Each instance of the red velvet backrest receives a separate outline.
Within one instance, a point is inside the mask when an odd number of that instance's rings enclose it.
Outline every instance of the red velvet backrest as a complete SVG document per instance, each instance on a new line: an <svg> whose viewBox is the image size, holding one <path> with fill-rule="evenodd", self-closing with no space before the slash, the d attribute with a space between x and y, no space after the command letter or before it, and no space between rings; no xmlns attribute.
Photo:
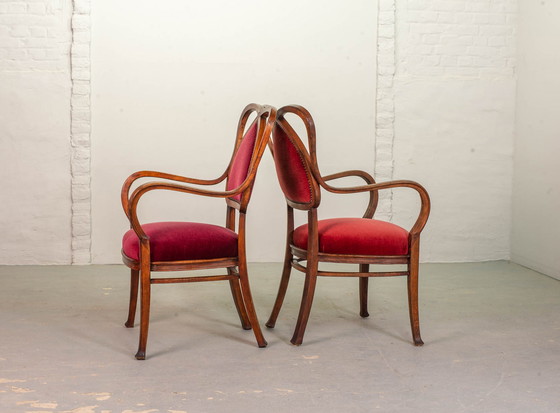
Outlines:
<svg viewBox="0 0 560 413"><path fill-rule="evenodd" d="M273 141L274 161L280 186L286 198L290 201L300 204L310 204L313 200L313 194L311 186L312 177L305 159L305 154L295 145L290 136L279 123L275 123L273 131ZM296 136L292 138L300 140Z"/></svg>
<svg viewBox="0 0 560 413"><path fill-rule="evenodd" d="M240 186L248 176L250 163L254 152L257 133L257 128L258 120L256 120L247 131L242 139L241 143L238 148L233 159L226 186L226 190L231 190ZM241 193L230 198L239 201L241 198Z"/></svg>

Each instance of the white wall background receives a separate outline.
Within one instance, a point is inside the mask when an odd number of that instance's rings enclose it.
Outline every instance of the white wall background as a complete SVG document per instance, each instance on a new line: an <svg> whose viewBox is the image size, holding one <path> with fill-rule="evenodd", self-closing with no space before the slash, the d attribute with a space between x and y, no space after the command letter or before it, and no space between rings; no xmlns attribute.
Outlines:
<svg viewBox="0 0 560 413"><path fill-rule="evenodd" d="M512 260L560 279L560 255L558 251L560 222L560 188L558 182L560 175L560 164L558 158L560 154L560 79L558 75L560 64L560 50L558 43L560 36L560 3L556 1L536 1L522 0L520 4L519 17L519 48L517 108L514 192L513 205Z"/></svg>
<svg viewBox="0 0 560 413"><path fill-rule="evenodd" d="M377 5L370 1L285 1L281 5L254 0L239 2L216 0L200 2L168 1L163 6L150 1L96 1L92 11L92 235L93 263L120 262L120 238L129 225L120 206L119 196L121 184L129 174L139 169L153 169L202 178L218 177L230 159L238 117L244 106L251 102L281 105L295 103L305 105L315 116L319 137L319 155L324 173L357 167L372 171L374 155L375 70ZM250 208L248 245L249 261L281 261L283 257L285 206L276 179L271 157L267 152L262 164ZM225 219L225 201L195 198L179 194L158 194L147 195L142 211L145 221L182 219L223 224ZM359 214L364 207L364 203L353 208L341 197L322 213L328 215L333 208Z"/></svg>
<svg viewBox="0 0 560 413"><path fill-rule="evenodd" d="M307 106L317 119L320 165L325 173L356 167L375 172L382 179L412 178L424 184L432 195L433 211L423 239L423 261L472 261L510 258L553 275L560 267L552 249L558 199L551 154L558 154L556 103L558 55L556 50L558 5L550 1L533 2L518 0L426 0L380 0L380 11L369 2L284 2L282 7L252 1L165 2L166 7L146 1L95 1L92 6L92 117L89 123L89 0L74 0L74 11L83 14L70 22L71 0L0 2L0 66L1 160L5 189L0 214L0 264L70 263L72 251L87 263L91 250L93 263L119 262L120 236L128 226L119 205L120 184L131 171L147 168L211 178L221 173L229 158L238 112L250 100L281 105L295 102ZM259 173L249 221L250 259L257 261L280 260L284 235L284 207L268 154ZM191 197L160 194L147 198L142 212L145 219L195 219L223 222L223 204L215 200L192 203ZM411 222L413 198L396 191L383 214L400 223ZM360 213L364 201L342 202L326 197L323 215ZM71 79L69 52L71 38L80 44L73 50ZM519 74L516 80L516 36L519 44ZM89 170L89 129L91 125L92 161Z"/></svg>
<svg viewBox="0 0 560 413"><path fill-rule="evenodd" d="M71 239L70 222L71 208L69 167L70 163L70 64L69 54L71 37L70 28L71 0L26 2L0 2L0 175L2 179L2 190L0 206L0 264L46 264L71 262Z"/></svg>
<svg viewBox="0 0 560 413"><path fill-rule="evenodd" d="M395 80L395 104L394 177L413 177L426 186L432 199L433 207L422 245L425 257L436 262L508 259L510 246L512 167L515 109L515 39L517 8L517 0L483 1L461 0L448 1L421 0L397 2L397 72ZM401 192L395 194L394 203L395 220L410 221L408 196Z"/></svg>

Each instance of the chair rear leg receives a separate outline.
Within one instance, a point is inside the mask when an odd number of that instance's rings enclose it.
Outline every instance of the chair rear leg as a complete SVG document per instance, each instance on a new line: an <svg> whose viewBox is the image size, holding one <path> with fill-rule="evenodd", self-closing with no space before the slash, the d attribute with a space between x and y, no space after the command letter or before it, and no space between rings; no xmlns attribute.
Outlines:
<svg viewBox="0 0 560 413"><path fill-rule="evenodd" d="M291 271L291 267L292 255L290 252L289 246L287 246L283 269L281 280L275 303L269 318L265 325L269 328L274 328L281 308L283 303L289 282Z"/></svg>
<svg viewBox="0 0 560 413"><path fill-rule="evenodd" d="M247 266L245 262L239 264L239 272L241 288L241 291L247 312L247 314L257 342L260 348L266 347L268 343L264 338L259 323L253 301L250 287L248 277Z"/></svg>
<svg viewBox="0 0 560 413"><path fill-rule="evenodd" d="M149 324L150 304L151 288L150 275L149 262L146 268L142 267L141 274L141 296L140 319L140 328L139 345L138 350L135 356L137 360L144 360L146 356L146 349Z"/></svg>
<svg viewBox="0 0 560 413"><path fill-rule="evenodd" d="M301 345L303 341L303 338L309 317L315 290L317 278L317 263L314 265L308 261L308 268L306 275L303 293L302 296L302 300L296 325L293 336L290 342L295 345ZM309 269L309 265L313 266Z"/></svg>
<svg viewBox="0 0 560 413"><path fill-rule="evenodd" d="M416 346L421 346L424 344L420 334L418 300L418 278L419 274L418 253L418 248L414 254L414 248L411 252L411 255L408 267L409 273L407 277L408 299L411 327L414 344Z"/></svg>
<svg viewBox="0 0 560 413"><path fill-rule="evenodd" d="M132 269L131 272L130 293L129 308L128 317L125 323L126 327L130 328L134 327L135 316L137 305L138 297L139 275L139 270Z"/></svg>
<svg viewBox="0 0 560 413"><path fill-rule="evenodd" d="M368 289L369 277L359 277L359 286L360 308L360 316L364 318L369 317L368 306ZM369 272L369 264L359 264L359 271L363 273L365 272Z"/></svg>
<svg viewBox="0 0 560 413"><path fill-rule="evenodd" d="M242 328L245 330L251 330L251 324L249 319L247 313L243 299L239 279L229 281L232 294L235 306L241 322ZM234 273L232 269L228 268L228 273L230 274Z"/></svg>

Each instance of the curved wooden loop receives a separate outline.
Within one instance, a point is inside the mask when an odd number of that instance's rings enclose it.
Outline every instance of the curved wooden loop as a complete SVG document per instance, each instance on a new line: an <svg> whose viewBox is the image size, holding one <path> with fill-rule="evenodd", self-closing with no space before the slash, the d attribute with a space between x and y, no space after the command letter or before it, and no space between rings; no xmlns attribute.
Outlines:
<svg viewBox="0 0 560 413"><path fill-rule="evenodd" d="M316 133L314 121L307 109L298 105L288 105L279 109L277 122L288 134L296 147L302 154L304 161L315 179L316 183L311 181L312 188L316 194L316 200L312 204L298 207L304 209L316 208L320 202L320 192L317 187L317 183L326 190L333 193L347 193L370 192L370 198L367 209L363 216L365 218L372 218L378 204L378 190L400 187L412 188L418 192L421 200L421 206L417 220L409 232L411 237L418 235L426 224L430 210L430 199L426 190L419 184L412 181L402 180L377 183L367 172L355 170L342 172L325 176L321 175L317 162L316 149ZM307 133L309 151L305 147L294 130L284 116L288 113L296 114L303 122ZM347 176L357 176L362 178L369 184L364 186L356 186L344 188L340 188L329 185L327 181ZM294 208L299 206L290 203Z"/></svg>
<svg viewBox="0 0 560 413"><path fill-rule="evenodd" d="M148 192L155 190L170 190L179 192L218 198L225 198L233 196L246 190L251 184L251 182L246 180L242 185L234 190L226 191L215 191L199 188L163 182L150 182L142 185L135 189L129 200L129 217L131 225L135 232L141 240L148 240L147 236L142 229L137 214L137 206L141 197Z"/></svg>
<svg viewBox="0 0 560 413"><path fill-rule="evenodd" d="M261 143L255 149L257 157L253 156L246 179L253 179L252 172L256 169L261 158L268 140L262 138L270 136L271 131L276 118L276 108L267 105L249 104L243 110L238 123L233 153L226 169L220 176L214 179L203 179L195 178L155 171L144 170L133 173L124 181L121 191L121 203L127 217L131 219L130 210L130 190L135 181L142 178L152 177L190 184L201 185L216 185L222 182L228 177L236 152L240 145L244 135L245 126L252 112L258 114L256 121L259 121L258 129L261 134L257 137L256 142ZM264 128L261 128L260 122L267 122ZM234 195L240 192L235 192Z"/></svg>
<svg viewBox="0 0 560 413"><path fill-rule="evenodd" d="M421 202L419 214L413 226L409 232L410 236L417 236L421 232L425 225L429 216L431 205L429 195L423 186L416 182L408 180L395 180L361 186L358 186L341 188L329 186L329 192L342 194L377 191L382 189L399 188L410 188L415 190L419 194Z"/></svg>
<svg viewBox="0 0 560 413"><path fill-rule="evenodd" d="M143 170L145 171L139 171L132 174L125 180L121 190L121 202L125 213L130 219L129 210L129 205L130 189L135 181L139 179L148 177L157 178L186 183L201 185L214 185L223 181L227 176L228 169L219 177L214 179L208 180L199 179L166 173L155 171Z"/></svg>
<svg viewBox="0 0 560 413"><path fill-rule="evenodd" d="M368 184L374 184L376 183L373 177L368 173L364 171L358 170L350 170L328 175L323 177L324 188L328 190L327 187L331 188L331 186L325 183L328 181L340 178L354 176L362 178ZM374 214L378 204L378 200L379 196L377 191L370 191L369 196L369 200L367 208L363 215L363 218L372 218Z"/></svg>
<svg viewBox="0 0 560 413"><path fill-rule="evenodd" d="M273 125L276 119L276 109L270 106L262 106L251 104L245 108L240 118L233 159L243 137L244 128L251 113L257 112L258 131L255 146L247 175L244 181L236 188L224 191L219 191L162 181L148 182L137 187L129 197L128 194L132 183L139 178L151 176L181 182L205 185L212 185L223 181L230 171L232 160L228 166L224 175L214 180L203 180L164 173L149 171L143 171L133 174L126 180L121 193L121 200L127 216L133 229L141 241L148 241L148 237L142 229L138 218L137 207L140 198L148 192L155 190L167 190L218 198L229 198L242 193L241 202L232 202L236 208L242 212L246 210L258 165L263 155ZM263 128L262 122L266 122Z"/></svg>

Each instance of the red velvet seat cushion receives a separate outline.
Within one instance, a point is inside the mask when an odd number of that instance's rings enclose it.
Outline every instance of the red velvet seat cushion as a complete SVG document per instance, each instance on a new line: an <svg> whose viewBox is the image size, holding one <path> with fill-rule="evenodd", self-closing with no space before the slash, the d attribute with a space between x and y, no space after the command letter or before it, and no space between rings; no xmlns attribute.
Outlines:
<svg viewBox="0 0 560 413"><path fill-rule="evenodd" d="M143 230L150 238L151 261L173 261L236 257L238 253L238 237L236 233L226 228L210 224L186 222L159 222L142 225ZM131 259L139 260L139 239L132 229L123 236L122 246L124 254Z"/></svg>
<svg viewBox="0 0 560 413"><path fill-rule="evenodd" d="M359 255L408 255L408 231L396 225L387 222L362 218L337 218L337 219L318 220L319 252L334 254ZM306 224L294 229L293 240L295 246L307 250L308 232L308 225Z"/></svg>

